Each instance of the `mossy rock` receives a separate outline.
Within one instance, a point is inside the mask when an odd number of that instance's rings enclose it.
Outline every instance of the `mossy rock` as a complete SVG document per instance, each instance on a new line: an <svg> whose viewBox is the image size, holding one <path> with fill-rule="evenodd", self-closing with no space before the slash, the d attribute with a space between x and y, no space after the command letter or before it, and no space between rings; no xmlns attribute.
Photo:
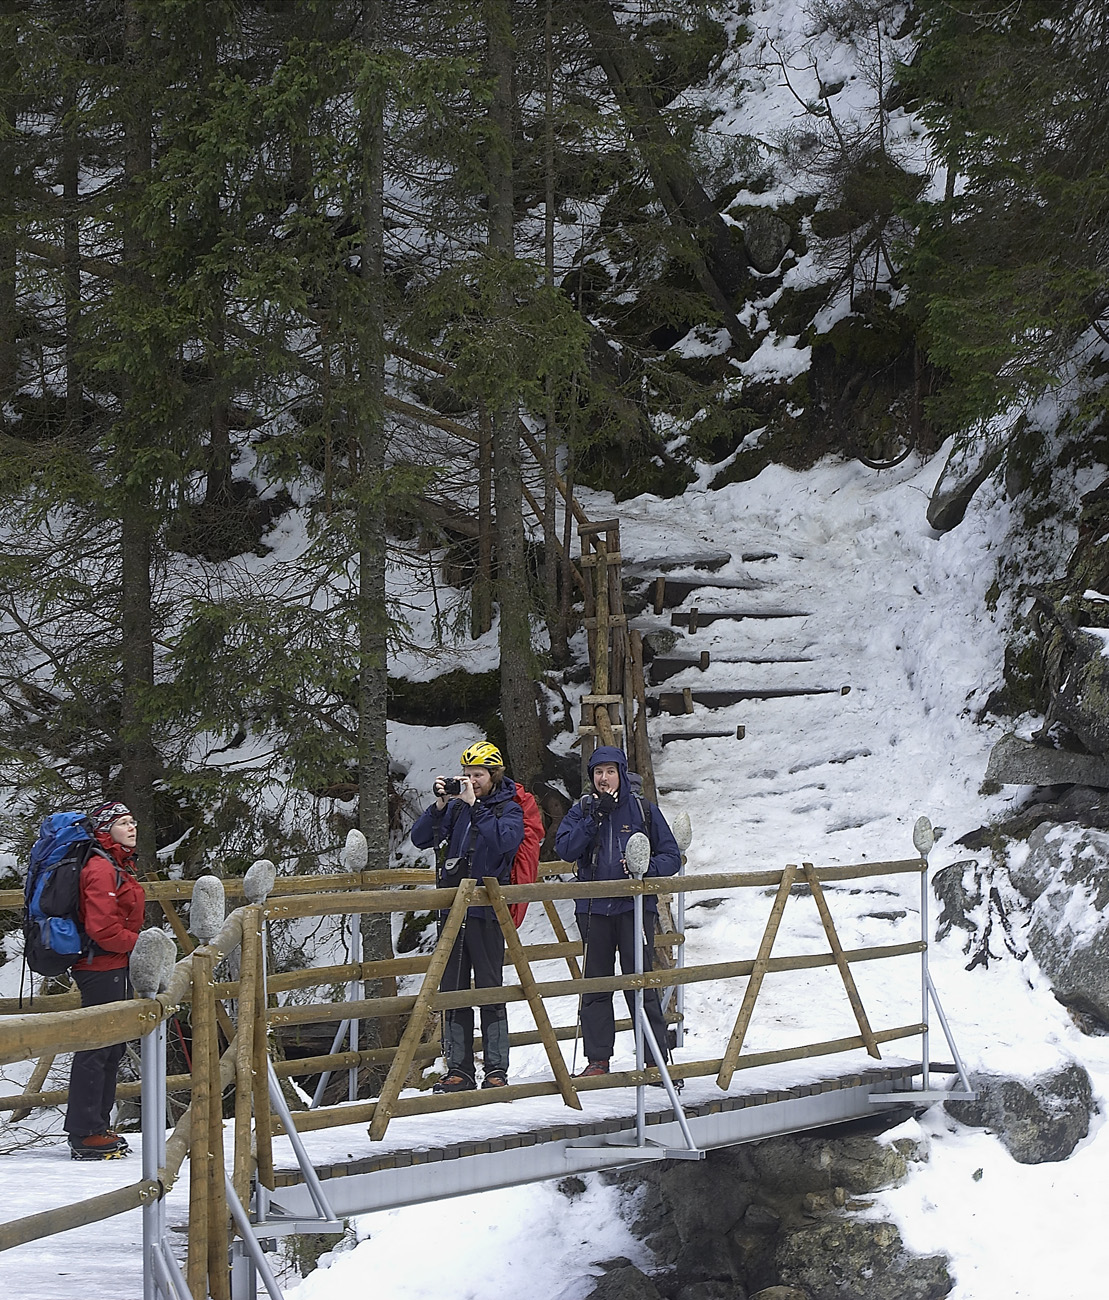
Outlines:
<svg viewBox="0 0 1109 1300"><path fill-rule="evenodd" d="M482 726L487 735L504 733L498 715L500 687L499 669L473 674L457 669L427 681L414 682L401 678L389 677L389 717L409 725L447 725L463 721L472 721Z"/></svg>

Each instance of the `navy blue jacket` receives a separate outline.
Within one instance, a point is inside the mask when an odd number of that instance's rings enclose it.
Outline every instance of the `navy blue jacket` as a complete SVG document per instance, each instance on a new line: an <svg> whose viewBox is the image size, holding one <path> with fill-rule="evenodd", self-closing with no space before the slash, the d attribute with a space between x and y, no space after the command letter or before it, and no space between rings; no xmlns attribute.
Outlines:
<svg viewBox="0 0 1109 1300"><path fill-rule="evenodd" d="M596 794L587 794L575 803L560 822L556 836L556 850L564 861L576 861L579 881L621 880L629 877L624 865L624 854L629 837L638 830L648 834L652 850L647 876L667 876L676 874L680 869L681 855L672 833L660 809L633 790L624 752L617 747L601 746L594 750L589 762L590 778L599 763L615 763L619 766L620 778L616 809L606 817L596 816ZM612 898L576 899L576 912L609 915L633 910L633 897ZM644 895L645 909L658 912L655 896Z"/></svg>
<svg viewBox="0 0 1109 1300"><path fill-rule="evenodd" d="M471 808L461 799L451 798L441 815L435 803L429 806L415 822L410 833L411 842L418 848L436 848L448 836L447 859L471 856L464 874L478 880L493 876L502 884L508 885L515 855L524 838L523 810L515 800L515 783L506 776L487 798L477 800ZM469 908L468 915L492 920L495 915L491 907Z"/></svg>

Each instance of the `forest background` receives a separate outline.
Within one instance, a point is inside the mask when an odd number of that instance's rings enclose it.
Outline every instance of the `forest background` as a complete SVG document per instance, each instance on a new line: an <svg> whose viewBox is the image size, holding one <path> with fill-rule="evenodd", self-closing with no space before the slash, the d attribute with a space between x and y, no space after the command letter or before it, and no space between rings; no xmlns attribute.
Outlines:
<svg viewBox="0 0 1109 1300"><path fill-rule="evenodd" d="M283 870L312 870L359 824L380 867L402 822L385 739L387 716L473 718L506 747L512 773L555 806L577 790L548 741L580 628L567 566L573 523L555 482L676 497L707 463L715 486L753 477L772 461L800 469L827 455L855 456L876 467L939 450L1027 485L1059 451L1059 433L1027 417L1033 400L1064 379L1077 385L1062 444L1068 457L1105 463L1106 246L1109 235L1109 16L1096 1L798 0L789 55L764 36L753 60L753 2L552 0L5 0L0 10L0 779L4 848L13 867L44 811L122 796L140 820L140 857L163 873L241 872L262 845ZM404 617L406 574L435 582L441 639L497 637L499 672L433 682L436 646L411 646ZM752 70L789 88L790 112L753 135L737 127ZM1014 666L1006 708L1035 707L1042 668ZM410 649L429 659L418 686L389 674L390 655ZM829 35L855 52L843 81L820 54Z"/></svg>

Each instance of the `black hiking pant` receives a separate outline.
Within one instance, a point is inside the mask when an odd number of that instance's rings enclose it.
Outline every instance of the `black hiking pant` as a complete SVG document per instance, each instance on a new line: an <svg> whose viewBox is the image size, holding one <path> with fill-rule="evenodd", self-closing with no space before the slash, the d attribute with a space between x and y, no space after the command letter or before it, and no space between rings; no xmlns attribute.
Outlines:
<svg viewBox="0 0 1109 1300"><path fill-rule="evenodd" d="M115 1099L118 1067L125 1051L125 1042L92 1050L75 1052L72 1060L69 1087L69 1099L63 1128L69 1136L80 1138L103 1133L110 1129ZM130 999L132 995L128 967L109 970L73 971L74 978L81 995L82 1006L86 1007Z"/></svg>
<svg viewBox="0 0 1109 1300"><path fill-rule="evenodd" d="M635 973L635 939L634 912L630 910L614 914L577 912L576 919L585 949L585 979L615 975L615 956L619 953L621 974ZM612 994L603 992L584 993L580 1022L587 1061L608 1061L613 1054L615 1042L615 1021ZM658 991L648 988L644 993L644 1009L652 1031L665 1057L667 1050L667 1031ZM644 909L643 970L653 970L653 939L657 924L657 914ZM635 991L628 989L624 994L634 1027L635 1011ZM657 1064L648 1039L644 1036L646 1065Z"/></svg>
<svg viewBox="0 0 1109 1300"><path fill-rule="evenodd" d="M503 986L504 936L497 919L468 916L452 948L440 985L441 992L468 990L472 986L477 989ZM475 1079L473 1031L474 1027L474 1007L447 1010L444 1052L449 1072L458 1070ZM508 1071L509 1043L506 1005L502 1004L480 1006L484 1070L487 1076L491 1070Z"/></svg>

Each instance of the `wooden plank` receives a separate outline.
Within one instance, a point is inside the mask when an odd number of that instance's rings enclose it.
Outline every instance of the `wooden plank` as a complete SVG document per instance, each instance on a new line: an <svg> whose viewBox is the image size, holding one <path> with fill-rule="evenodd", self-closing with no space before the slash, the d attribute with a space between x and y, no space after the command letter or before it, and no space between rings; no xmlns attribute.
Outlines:
<svg viewBox="0 0 1109 1300"><path fill-rule="evenodd" d="M257 1008L257 990L260 959L260 907L251 906L243 909L243 930L236 1032L234 1146L232 1181L241 1204L248 1205L250 1198L250 1178L252 1170L251 1143L252 1102L255 1094L254 1069L254 1031Z"/></svg>
<svg viewBox="0 0 1109 1300"><path fill-rule="evenodd" d="M691 712L693 704L699 704L711 709L722 708L745 702L827 695L843 695L849 693L850 687L795 687L740 689L697 689L685 687L680 689L665 690L647 695L647 702L652 711L677 716Z"/></svg>
<svg viewBox="0 0 1109 1300"><path fill-rule="evenodd" d="M718 1086L725 1092L730 1085L760 988L770 963L772 949L796 872L796 865L787 865L783 872L780 884L769 916L736 1022L723 1057L717 1079Z"/></svg>
<svg viewBox="0 0 1109 1300"><path fill-rule="evenodd" d="M33 1095L39 1092L56 1058L54 1054L47 1054L38 1059L24 1089L24 1093ZM31 1112L31 1104L12 1110L11 1122L19 1122L27 1118Z"/></svg>
<svg viewBox="0 0 1109 1300"><path fill-rule="evenodd" d="M266 940L263 908L259 905L248 923L255 927L255 934L246 940L244 921L244 939L250 948L256 964L255 995L255 1008L253 1024L252 1063L253 1105L255 1121L255 1157L259 1183L272 1191L274 1187L274 1172L272 1142L271 1104L269 1094L268 1013L268 992L266 982Z"/></svg>
<svg viewBox="0 0 1109 1300"><path fill-rule="evenodd" d="M812 863L802 863L802 869L816 905L851 1006L869 1055L877 1059L882 1058L870 1026L847 960L839 940L823 890Z"/></svg>
<svg viewBox="0 0 1109 1300"><path fill-rule="evenodd" d="M212 985L212 957L203 949L192 954L191 968L193 988L192 1007L192 1068L193 1082L189 1149L190 1163L189 1229L186 1274L189 1289L195 1300L206 1300L208 1293L209 1166L214 1138L210 1133L211 1115L210 1098L216 1062L211 1059L212 1036L209 1031L209 1023L215 1024L213 999L206 992Z"/></svg>
<svg viewBox="0 0 1109 1300"><path fill-rule="evenodd" d="M0 1252L5 1250L63 1232L111 1218L159 1198L163 1191L159 1180L139 1180L141 1181L72 1204L34 1214L0 1224Z"/></svg>
<svg viewBox="0 0 1109 1300"><path fill-rule="evenodd" d="M581 1110L581 1104L560 1050L533 974L520 942L511 914L504 900L500 884L494 877L484 879L484 884L501 927L507 949L515 966L520 983L532 1013L539 1034L564 1103L571 1108Z"/></svg>
<svg viewBox="0 0 1109 1300"><path fill-rule="evenodd" d="M811 611L805 611L775 607L752 607L748 609L730 609L710 610L696 609L686 612L675 612L671 614L671 626L688 626L690 631L696 631L698 627L722 620L740 621L745 619L758 620L769 620L811 617Z"/></svg>
<svg viewBox="0 0 1109 1300"><path fill-rule="evenodd" d="M563 925L553 901L549 900L544 900L543 906L553 931L560 946L567 945L569 941L567 932ZM566 952L566 961L572 978L581 978L581 969L576 960L576 954ZM580 953L582 947L580 942L575 946Z"/></svg>
<svg viewBox="0 0 1109 1300"><path fill-rule="evenodd" d="M372 1141L380 1141L386 1131L392 1112L411 1067L412 1059L420 1040L433 995L437 990L455 940L459 932L477 882L469 878L463 880L458 887L427 972L417 996L392 1064L374 1109L369 1135Z"/></svg>

